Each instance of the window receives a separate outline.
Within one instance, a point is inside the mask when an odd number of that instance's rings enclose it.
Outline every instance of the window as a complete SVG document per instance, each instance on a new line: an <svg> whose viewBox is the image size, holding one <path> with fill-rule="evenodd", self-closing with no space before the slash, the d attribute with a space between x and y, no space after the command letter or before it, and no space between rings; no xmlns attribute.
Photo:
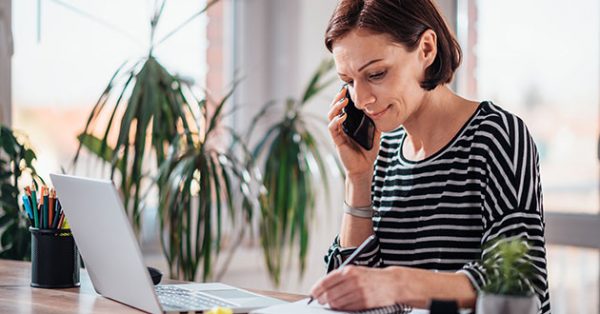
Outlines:
<svg viewBox="0 0 600 314"><path fill-rule="evenodd" d="M40 8L35 0L14 1L12 10L15 51L12 62L13 68L12 84L13 88L13 127L26 133L39 157L37 167L42 176L47 179L48 173L69 166L78 144L75 137L83 130L87 116L116 69L126 60L135 60L148 54L149 44L149 19L154 10L155 1L137 0L110 2L100 0L82 1L42 1ZM206 17L201 15L156 48L154 54L166 68L203 86L206 69ZM155 38L160 39L206 5L204 1L167 1Z"/></svg>
<svg viewBox="0 0 600 314"><path fill-rule="evenodd" d="M13 48L11 14L11 1L2 1L0 4L0 124L11 126L11 117L12 119L10 101L11 103L11 59Z"/></svg>
<svg viewBox="0 0 600 314"><path fill-rule="evenodd" d="M457 0L458 36L465 53L465 60L457 80L457 92L473 99L490 100L521 117L527 124L539 150L545 214L549 284L553 313L599 313L599 258L600 238L597 231L600 227L600 169L598 159L598 135L600 100L600 3L594 0L575 0L566 5L564 1L524 0L491 1L479 0Z"/></svg>
<svg viewBox="0 0 600 314"><path fill-rule="evenodd" d="M476 90L470 97L493 100L496 104L520 116L527 124L539 149L545 207L546 211L555 211L599 213L599 177L600 169L597 157L598 140L599 84L599 3L593 0L578 0L566 6L560 1L529 0L523 1L505 1L477 1L475 14L470 17L471 37L466 52L471 54L471 74L476 79L469 84L463 84L462 88Z"/></svg>
<svg viewBox="0 0 600 314"><path fill-rule="evenodd" d="M598 281L600 265L600 255L598 250L586 249L570 246L561 246L547 245L548 253L548 272L550 275L550 292L552 311L554 313L599 313L598 302L599 288Z"/></svg>

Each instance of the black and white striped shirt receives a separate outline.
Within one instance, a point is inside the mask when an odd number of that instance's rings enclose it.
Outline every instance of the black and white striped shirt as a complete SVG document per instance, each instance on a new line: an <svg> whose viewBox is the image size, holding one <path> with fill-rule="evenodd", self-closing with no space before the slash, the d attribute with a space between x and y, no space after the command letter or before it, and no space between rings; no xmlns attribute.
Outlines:
<svg viewBox="0 0 600 314"><path fill-rule="evenodd" d="M466 274L475 288L479 291L486 281L486 274L481 264L481 257L488 252L483 250L488 242L498 238L525 238L531 246L527 257L534 266L535 277L532 283L538 297L540 313L551 313L547 280L542 197L537 150L525 124L521 119L489 102L482 102L474 114L448 145L430 157L416 162L405 159L401 148L407 132L402 128L383 135L379 155L375 164L372 192L372 201L376 210L373 220L373 227L378 240L377 244L359 257L355 264L376 267L399 265L439 271L456 271ZM341 248L337 237L325 258L329 271L338 267L344 257L352 253L353 248Z"/></svg>

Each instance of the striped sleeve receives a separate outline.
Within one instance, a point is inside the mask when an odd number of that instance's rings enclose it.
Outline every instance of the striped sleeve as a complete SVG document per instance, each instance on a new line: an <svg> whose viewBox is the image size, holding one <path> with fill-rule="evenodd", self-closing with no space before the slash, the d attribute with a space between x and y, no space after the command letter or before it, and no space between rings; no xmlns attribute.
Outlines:
<svg viewBox="0 0 600 314"><path fill-rule="evenodd" d="M539 169L539 159L535 144L524 123L516 116L503 113L500 108L495 108L498 114L482 123L477 133L480 138L477 142L487 160L487 176L483 193L482 222L484 231L481 240L482 251L480 260L468 263L459 271L467 275L473 286L480 291L487 281L487 275L480 262L492 248L491 243L498 244L495 239L511 239L518 238L526 240L530 249L525 258L533 264L533 288L538 300L539 313L549 313L550 309L546 267L546 259L542 197Z"/></svg>
<svg viewBox="0 0 600 314"><path fill-rule="evenodd" d="M325 255L325 263L327 267L327 272L330 272L340 267L346 257L352 254L357 247L342 248L339 242L339 236L338 234L329 249L327 255ZM382 267L383 264L380 251L379 239L377 237L370 247L365 248L365 252L359 255L353 263L355 265L373 267Z"/></svg>

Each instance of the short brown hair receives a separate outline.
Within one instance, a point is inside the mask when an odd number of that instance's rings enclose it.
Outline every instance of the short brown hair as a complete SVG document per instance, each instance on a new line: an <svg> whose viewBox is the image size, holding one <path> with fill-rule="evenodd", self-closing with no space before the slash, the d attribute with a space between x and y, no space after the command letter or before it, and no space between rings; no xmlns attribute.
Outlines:
<svg viewBox="0 0 600 314"><path fill-rule="evenodd" d="M387 34L391 36L393 40L403 45L410 52L416 49L422 34L429 29L433 30L437 36L437 52L435 60L426 70L424 80L420 83L421 87L427 90L433 90L437 85L448 83L452 80L453 74L461 62L462 54L459 44L440 13L436 5L430 0L340 0L330 19L325 36L325 44L330 52L335 41L343 37L356 28L364 29L376 33Z"/></svg>

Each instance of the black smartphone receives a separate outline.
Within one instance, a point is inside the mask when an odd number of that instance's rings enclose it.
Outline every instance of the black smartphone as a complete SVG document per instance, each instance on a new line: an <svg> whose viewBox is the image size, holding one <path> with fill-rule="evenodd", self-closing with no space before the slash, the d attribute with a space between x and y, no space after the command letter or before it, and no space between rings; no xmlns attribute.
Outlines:
<svg viewBox="0 0 600 314"><path fill-rule="evenodd" d="M343 110L347 116L345 120L342 124L343 131L358 144L367 150L372 150L375 132L375 126L373 121L362 111L355 107L349 93L348 88L346 88L346 98L348 99L348 103Z"/></svg>

